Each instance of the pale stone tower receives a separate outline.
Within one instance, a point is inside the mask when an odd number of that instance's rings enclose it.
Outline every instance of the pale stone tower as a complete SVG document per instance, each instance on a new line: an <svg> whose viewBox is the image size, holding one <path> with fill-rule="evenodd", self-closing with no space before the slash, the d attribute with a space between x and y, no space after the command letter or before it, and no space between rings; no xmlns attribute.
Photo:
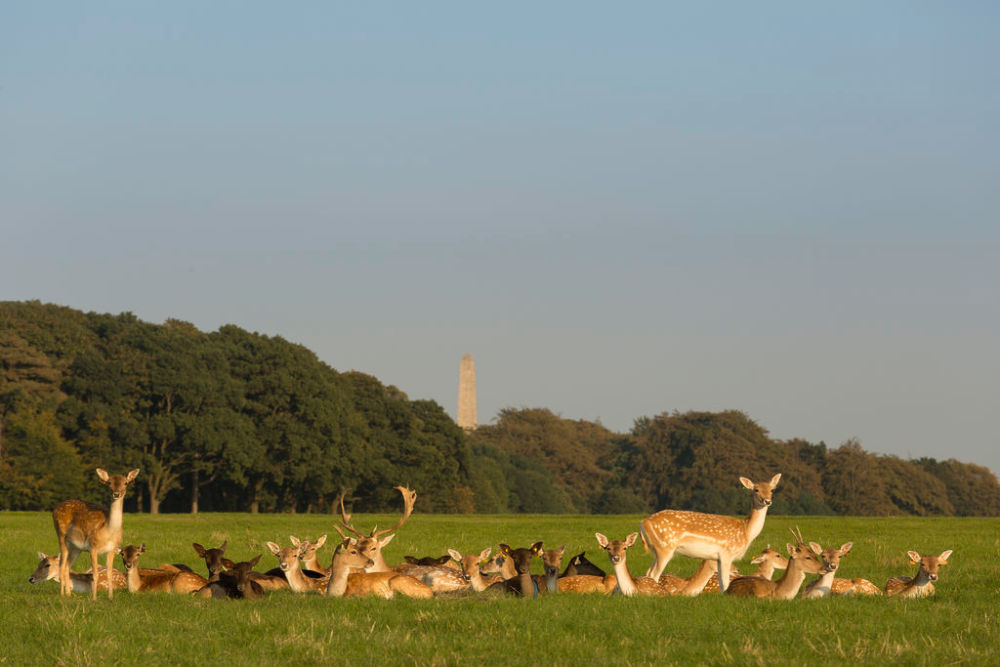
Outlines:
<svg viewBox="0 0 1000 667"><path fill-rule="evenodd" d="M467 353L462 358L460 362L457 419L457 425L466 430L473 430L478 427L477 406L475 376L475 366L473 356Z"/></svg>

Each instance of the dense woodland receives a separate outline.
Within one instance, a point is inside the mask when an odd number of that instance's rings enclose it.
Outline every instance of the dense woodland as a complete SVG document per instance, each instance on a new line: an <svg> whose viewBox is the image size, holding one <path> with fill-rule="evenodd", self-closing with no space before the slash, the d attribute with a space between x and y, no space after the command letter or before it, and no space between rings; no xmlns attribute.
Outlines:
<svg viewBox="0 0 1000 667"><path fill-rule="evenodd" d="M505 409L490 424L465 434L435 401L411 400L405 393L361 372L336 372L305 347L228 325L208 334L185 322L145 323L131 314L97 314L36 302L0 302L0 509L47 509L70 497L107 502L92 470L99 466L115 472L138 467L142 472L126 507L129 511L168 512L211 511L328 512L343 488L350 488L355 510L395 509L399 495L391 487L402 482L420 491L416 509L425 512L630 513L669 507L735 514L747 512L747 497L736 478L783 475L772 512L792 514L1000 516L1000 482L987 468L954 460L910 459L869 454L854 440L833 448L800 440L779 441L740 411L671 413L638 418L629 433L615 433L594 422L564 419L545 409Z"/></svg>

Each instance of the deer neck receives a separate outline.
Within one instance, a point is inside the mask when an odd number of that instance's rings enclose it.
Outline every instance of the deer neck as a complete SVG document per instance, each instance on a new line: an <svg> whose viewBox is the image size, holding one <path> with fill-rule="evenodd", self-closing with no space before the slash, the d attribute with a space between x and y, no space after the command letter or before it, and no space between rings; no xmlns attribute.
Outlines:
<svg viewBox="0 0 1000 667"><path fill-rule="evenodd" d="M824 573L808 586L806 592L808 597L820 597L829 595L831 590L836 571L829 571Z"/></svg>
<svg viewBox="0 0 1000 667"><path fill-rule="evenodd" d="M524 597L536 597L537 595L534 579L531 576L530 571L526 570L525 572L519 574L517 578L519 583L521 594Z"/></svg>
<svg viewBox="0 0 1000 667"><path fill-rule="evenodd" d="M331 567L331 574L327 588L327 596L339 597L343 597L346 591L351 568L335 556L334 560Z"/></svg>
<svg viewBox="0 0 1000 667"><path fill-rule="evenodd" d="M775 588L773 589L771 597L777 599L790 599L795 597L805 579L806 573L804 569L799 563L798 559L792 558L782 578L778 580Z"/></svg>
<svg viewBox="0 0 1000 667"><path fill-rule="evenodd" d="M308 588L308 584L305 576L301 570L297 558L293 558L287 570L284 571L285 577L289 584L289 587L295 592L305 592Z"/></svg>
<svg viewBox="0 0 1000 667"><path fill-rule="evenodd" d="M932 583L926 569L921 565L916 575L910 583L910 588L922 588L927 586Z"/></svg>
<svg viewBox="0 0 1000 667"><path fill-rule="evenodd" d="M546 590L550 593L554 593L558 591L558 582L559 574L557 570L555 573L550 574L546 574L545 579Z"/></svg>
<svg viewBox="0 0 1000 667"><path fill-rule="evenodd" d="M773 575L775 569L775 565L769 561L765 561L760 564L754 576L759 576L766 579L771 579Z"/></svg>
<svg viewBox="0 0 1000 667"><path fill-rule="evenodd" d="M469 583L474 592L483 592L487 587L486 583L482 576L481 571L480 573L477 565L474 572L469 576Z"/></svg>
<svg viewBox="0 0 1000 667"><path fill-rule="evenodd" d="M613 570L617 580L617 588L620 593L626 596L632 596L637 594L637 588L633 579L626 566L626 560L623 558L616 563L613 563Z"/></svg>
<svg viewBox="0 0 1000 667"><path fill-rule="evenodd" d="M744 520L745 524L746 544L747 546L759 535L763 528L769 506L765 505L760 508L753 507L748 517Z"/></svg>
<svg viewBox="0 0 1000 667"><path fill-rule="evenodd" d="M108 517L107 530L114 539L116 545L120 543L123 523L123 517L124 493L119 497L113 500L109 508Z"/></svg>
<svg viewBox="0 0 1000 667"><path fill-rule="evenodd" d="M392 567L389 567L382 554L381 549L380 549L372 556L373 565L364 569L365 573L386 572L391 571Z"/></svg>
<svg viewBox="0 0 1000 667"><path fill-rule="evenodd" d="M142 583L141 576L140 578L138 564L126 569L126 578L127 590L131 593L136 593L141 589Z"/></svg>

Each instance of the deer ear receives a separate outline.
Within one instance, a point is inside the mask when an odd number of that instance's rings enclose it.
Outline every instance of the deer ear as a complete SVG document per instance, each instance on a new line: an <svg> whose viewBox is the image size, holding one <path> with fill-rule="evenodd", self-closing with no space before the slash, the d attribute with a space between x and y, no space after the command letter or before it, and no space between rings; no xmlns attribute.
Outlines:
<svg viewBox="0 0 1000 667"><path fill-rule="evenodd" d="M103 469L97 467L96 473L102 483L108 483L109 479L108 473Z"/></svg>
<svg viewBox="0 0 1000 667"><path fill-rule="evenodd" d="M777 473L779 474L774 475L770 481L770 485L772 490L777 486L781 478L781 473Z"/></svg>
<svg viewBox="0 0 1000 667"><path fill-rule="evenodd" d="M221 552L225 552L228 542L226 539L219 548L220 553Z"/></svg>
<svg viewBox="0 0 1000 667"><path fill-rule="evenodd" d="M939 564L947 564L947 561L950 557L954 550L948 550L941 553L939 557Z"/></svg>
<svg viewBox="0 0 1000 667"><path fill-rule="evenodd" d="M479 557L480 561L487 561L490 556L492 548L488 547L482 551Z"/></svg>
<svg viewBox="0 0 1000 667"><path fill-rule="evenodd" d="M448 553L451 558L458 562L462 561L462 554L457 551L453 549L448 549Z"/></svg>
<svg viewBox="0 0 1000 667"><path fill-rule="evenodd" d="M598 532L594 534L599 544L602 548L606 548L608 544L608 538L604 535Z"/></svg>
<svg viewBox="0 0 1000 667"><path fill-rule="evenodd" d="M40 552L37 552L38 557L43 560L48 558L48 556L42 552L38 551Z"/></svg>
<svg viewBox="0 0 1000 667"><path fill-rule="evenodd" d="M847 542L840 547L841 555L846 556L850 551L853 547L853 542Z"/></svg>
<svg viewBox="0 0 1000 667"><path fill-rule="evenodd" d="M136 477L139 473L141 469L133 469L127 474L126 479L126 483L132 483Z"/></svg>
<svg viewBox="0 0 1000 667"><path fill-rule="evenodd" d="M290 536L290 540L292 545L297 547L301 546L301 542L295 536L291 535Z"/></svg>
<svg viewBox="0 0 1000 667"><path fill-rule="evenodd" d="M388 535L383 539L379 541L380 548L384 547L392 541L395 537L395 533L393 533Z"/></svg>
<svg viewBox="0 0 1000 667"><path fill-rule="evenodd" d="M200 558L205 558L205 548L201 545L197 543L192 543L192 546Z"/></svg>
<svg viewBox="0 0 1000 667"><path fill-rule="evenodd" d="M543 543L544 542L540 541L535 543L531 545L531 551L537 554L541 553L543 549Z"/></svg>
<svg viewBox="0 0 1000 667"><path fill-rule="evenodd" d="M140 546L139 551L140 554L142 554L146 552L146 548L144 543L143 542Z"/></svg>
<svg viewBox="0 0 1000 667"><path fill-rule="evenodd" d="M632 532L626 539L626 548L630 547L634 545L638 536L638 532Z"/></svg>
<svg viewBox="0 0 1000 667"><path fill-rule="evenodd" d="M820 555L822 553L822 549L820 545L818 543L814 542L809 542L809 545L811 549L816 555Z"/></svg>
<svg viewBox="0 0 1000 667"><path fill-rule="evenodd" d="M321 547L325 544L327 537L326 533L316 540L316 547L317 549Z"/></svg>
<svg viewBox="0 0 1000 667"><path fill-rule="evenodd" d="M793 546L789 543L786 543L786 547L787 551L790 556L794 556L795 550Z"/></svg>
<svg viewBox="0 0 1000 667"><path fill-rule="evenodd" d="M505 556L511 556L511 549L509 545L502 543L499 546L499 552Z"/></svg>
<svg viewBox="0 0 1000 667"><path fill-rule="evenodd" d="M263 554L259 554L249 562L250 564L250 568L251 570L256 566L260 559L262 555Z"/></svg>
<svg viewBox="0 0 1000 667"><path fill-rule="evenodd" d="M271 551L274 555L278 555L282 549L276 543L268 541L266 544Z"/></svg>
<svg viewBox="0 0 1000 667"><path fill-rule="evenodd" d="M754 484L749 478L745 477L740 477L739 480L744 487L750 490L754 490Z"/></svg>
<svg viewBox="0 0 1000 667"><path fill-rule="evenodd" d="M911 550L907 552L907 554L911 560L911 564L918 564L921 559L920 554L915 551Z"/></svg>

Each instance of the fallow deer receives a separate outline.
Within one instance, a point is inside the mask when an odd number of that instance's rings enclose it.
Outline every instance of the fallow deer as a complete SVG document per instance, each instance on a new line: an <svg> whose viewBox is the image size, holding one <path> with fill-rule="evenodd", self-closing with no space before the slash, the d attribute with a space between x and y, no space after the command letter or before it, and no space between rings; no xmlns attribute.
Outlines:
<svg viewBox="0 0 1000 667"><path fill-rule="evenodd" d="M279 567L292 591L298 593L323 593L327 588L329 581L329 576L318 578L306 577L300 568L300 542L292 535L291 540L293 546L283 548L273 542L267 542L267 546L270 550L279 560Z"/></svg>
<svg viewBox="0 0 1000 667"><path fill-rule="evenodd" d="M513 549L508 545L501 543L499 547L502 554L511 560L517 573L514 577L490 585L487 590L525 597L538 597L538 588L530 573L531 561L535 556L539 556L543 550L543 542L536 542L528 548L521 548Z"/></svg>
<svg viewBox="0 0 1000 667"><path fill-rule="evenodd" d="M198 543L192 543L192 546L200 558L204 559L209 573L208 582L214 582L219 580L225 568L223 561L225 560L224 555L227 547L228 541L224 541L220 547L216 548L206 548Z"/></svg>
<svg viewBox="0 0 1000 667"><path fill-rule="evenodd" d="M775 582L758 576L742 576L733 580L724 593L738 597L751 597L786 600L793 599L798 593L807 574L819 574L823 569L823 564L803 541L800 532L796 536L797 545L786 544L789 557L788 566L783 576Z"/></svg>
<svg viewBox="0 0 1000 667"><path fill-rule="evenodd" d="M867 579L861 578L845 579L847 578L834 578L831 585L830 596L837 596L862 595L879 596L883 595L883 591L876 585Z"/></svg>
<svg viewBox="0 0 1000 667"><path fill-rule="evenodd" d="M453 567L453 562L449 553L439 557L418 557L407 555L403 557L407 564L418 566L437 567Z"/></svg>
<svg viewBox="0 0 1000 667"><path fill-rule="evenodd" d="M197 543L191 543L198 556L205 560L209 575L208 579L209 583L218 581L222 578L230 578L235 575L225 570L225 559L224 554L227 547L227 540L219 548L206 548ZM282 571L278 568L274 568L265 573L256 572L252 570L248 573L248 577L254 581L265 591L270 591L288 589L289 585Z"/></svg>
<svg viewBox="0 0 1000 667"><path fill-rule="evenodd" d="M235 563L229 559L223 558L222 563L229 570L216 581L212 581L193 594L202 597L257 600L263 596L264 590L261 585L251 578L250 575L262 556L258 555L250 561Z"/></svg>
<svg viewBox="0 0 1000 667"><path fill-rule="evenodd" d="M752 542L762 530L768 508L772 502L772 495L781 477L780 473L773 476L769 482L754 482L743 476L739 481L752 492L752 508L748 518L740 519L726 516L679 510L663 510L648 517L640 523L640 531L645 547L653 551L654 561L646 575L657 580L675 553L699 559L716 561L721 590L728 588L730 568L733 562L742 558ZM687 589L684 594L695 595L700 591Z"/></svg>
<svg viewBox="0 0 1000 667"><path fill-rule="evenodd" d="M318 578L326 576L330 574L330 568L323 567L320 563L317 554L318 550L326 543L327 535L324 534L315 541L305 540L300 540L300 551L299 558L303 572L307 576Z"/></svg>
<svg viewBox="0 0 1000 667"><path fill-rule="evenodd" d="M595 565L585 557L585 551L570 559L566 568L559 577L582 575L586 575L603 577L607 574L602 569Z"/></svg>
<svg viewBox="0 0 1000 667"><path fill-rule="evenodd" d="M129 545L115 550L121 554L126 574L127 586L129 593L148 592L182 593L188 594L199 590L208 584L208 580L200 575L190 571L175 569L170 570L146 568L140 569L138 564L139 558L145 551L145 543L140 546Z"/></svg>
<svg viewBox="0 0 1000 667"><path fill-rule="evenodd" d="M408 575L402 575L390 570L381 572L351 572L353 568L370 569L375 563L358 545L358 541L351 538L345 538L334 554L331 574L326 591L326 596L337 597L351 597L374 596L390 599L397 594L415 598L429 598L433 596L432 588Z"/></svg>
<svg viewBox="0 0 1000 667"><path fill-rule="evenodd" d="M82 551L88 551L91 555L91 571L98 572L98 556L107 553L107 570L113 569L114 549L120 545L122 538L123 506L126 490L140 472L135 468L125 475L110 475L104 470L99 468L95 470L100 481L111 488L112 501L109 509L79 500L69 500L59 503L51 513L60 548L60 583L62 595L70 595L72 588L70 567ZM97 578L92 579L92 599L97 600ZM109 599L113 597L113 578L107 578Z"/></svg>
<svg viewBox="0 0 1000 667"><path fill-rule="evenodd" d="M558 590L558 582L562 560L566 548L565 544L557 549L542 549L541 556L543 563L544 575L533 575L533 579L535 583L537 590L542 593L556 593Z"/></svg>
<svg viewBox="0 0 1000 667"><path fill-rule="evenodd" d="M613 569L616 582L613 592L618 592L625 596L644 595L664 596L669 594L665 588L655 579L645 576L633 578L627 569L626 556L627 549L631 547L639 537L638 533L632 533L623 540L610 540L601 533L595 533L598 543L607 553Z"/></svg>
<svg viewBox="0 0 1000 667"><path fill-rule="evenodd" d="M910 598L920 598L934 595L935 591L934 582L938 580L939 567L945 565L953 552L953 550L947 550L938 555L927 555L921 556L917 551L907 551L911 564L920 566L915 577L903 576L892 577L887 581L884 591L886 596Z"/></svg>
<svg viewBox="0 0 1000 667"><path fill-rule="evenodd" d="M752 559L750 563L758 566L756 571L749 576L760 576L766 579L771 579L775 569L787 569L788 559L768 545L760 554ZM712 561L704 561L694 577L683 580L687 583L677 588L677 593L683 593L685 587L690 586L697 587L699 578L704 575L704 569L714 570ZM713 572L701 592L706 593L720 592L717 573ZM734 565L731 569L731 581L734 576L741 576L738 569ZM670 576L665 574L660 577L660 582L665 584L664 577Z"/></svg>
<svg viewBox="0 0 1000 667"><path fill-rule="evenodd" d="M805 587L802 593L802 598L819 598L831 595L831 590L841 559L849 554L853 546L852 542L845 543L838 548L831 547L824 549L816 542L810 542L809 545L813 552L820 558L822 565L820 576Z"/></svg>
<svg viewBox="0 0 1000 667"><path fill-rule="evenodd" d="M28 579L29 583L33 584L50 580L59 581L59 554L47 555L42 552L37 553L41 559L35 571ZM82 573L70 572L72 584L72 591L79 593L91 593L93 576L92 572ZM125 574L114 568L111 573L114 578L114 588L124 588L127 584ZM107 586L107 569L103 567L98 567L98 587Z"/></svg>
<svg viewBox="0 0 1000 667"><path fill-rule="evenodd" d="M365 569L369 572L385 572L393 570L386 562L382 554L382 548L388 544L394 537L394 531L398 530L406 521L412 512L417 496L416 492L404 486L396 486L395 489L399 491L403 498L404 504L404 512L397 524L391 528L379 531L374 527L369 535L365 535L350 524L351 515L347 513L344 507L344 501L347 491L342 492L339 500L341 511L341 523L344 529L355 534L358 548L361 552L372 560L373 565ZM349 538L340 527L335 525L335 528L345 540Z"/></svg>
<svg viewBox="0 0 1000 667"><path fill-rule="evenodd" d="M488 560L492 549L488 547L478 554L472 553L464 555L453 549L449 549L449 556L459 564L460 574L465 581L467 587L476 592L483 592L488 585L481 572L480 563ZM442 572L425 576L424 582L434 589L438 578L444 578L448 576Z"/></svg>
<svg viewBox="0 0 1000 667"><path fill-rule="evenodd" d="M481 571L488 585L509 579L517 576L517 571L512 560L498 549L497 553L481 565Z"/></svg>
<svg viewBox="0 0 1000 667"><path fill-rule="evenodd" d="M658 578L659 583L665 587L671 595L681 595L688 591L692 591L689 595L697 595L703 593L719 592L718 578L714 561L704 560L696 572L689 577L682 577L668 573L664 573ZM730 569L730 579L740 574L738 569L734 564Z"/></svg>

